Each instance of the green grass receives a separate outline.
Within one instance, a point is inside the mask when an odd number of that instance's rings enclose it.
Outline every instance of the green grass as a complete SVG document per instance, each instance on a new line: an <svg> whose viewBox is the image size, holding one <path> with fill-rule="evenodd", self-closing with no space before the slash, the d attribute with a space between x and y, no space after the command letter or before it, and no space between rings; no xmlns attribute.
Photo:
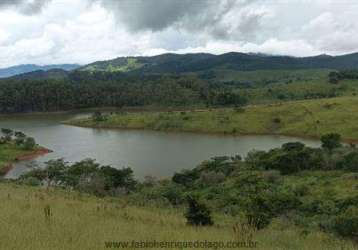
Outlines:
<svg viewBox="0 0 358 250"><path fill-rule="evenodd" d="M213 133L244 134L276 134L302 136L315 137L319 137L324 134L334 132L341 134L343 139L350 140L358 140L358 114L357 110L358 102L358 97L338 97L340 98L321 99L287 102L275 104L250 106L239 109L234 109L230 108L224 109L202 110L182 112L156 112L126 113L109 116L107 120L102 122L95 122L91 118L69 121L68 124L86 127L111 128L145 129L169 131L179 131Z"/></svg>
<svg viewBox="0 0 358 250"><path fill-rule="evenodd" d="M128 72L134 70L139 69L144 65L141 63L139 63L137 59L133 58L127 58L125 64L118 65L110 63L101 63L98 65L89 65L82 69L84 71L88 71L92 72L97 71L116 72Z"/></svg>
<svg viewBox="0 0 358 250"><path fill-rule="evenodd" d="M13 143L7 143L5 144L0 144L0 174L1 176L1 171L10 164L14 162L19 157L36 152L36 149L32 150L26 150L21 147L16 145Z"/></svg>
<svg viewBox="0 0 358 250"><path fill-rule="evenodd" d="M75 192L58 189L52 189L36 188L8 183L0 183L0 219L1 223L0 232L1 239L0 244L0 249L32 249L36 250L49 249L105 249L104 245L106 241L148 240L167 241L229 241L233 240L240 241L246 240L249 234L233 229L233 225L238 222L234 217L215 217L216 221L221 221L216 226L198 228L187 226L181 210L170 208L140 207L128 204L124 199L108 198L102 199ZM355 249L354 245L348 241L340 240L330 235L319 232L304 233L298 228L286 226L281 223L274 222L269 228L253 233L252 240L258 243L258 249L295 249L299 250L324 249ZM51 216L45 216L46 209L50 212Z"/></svg>

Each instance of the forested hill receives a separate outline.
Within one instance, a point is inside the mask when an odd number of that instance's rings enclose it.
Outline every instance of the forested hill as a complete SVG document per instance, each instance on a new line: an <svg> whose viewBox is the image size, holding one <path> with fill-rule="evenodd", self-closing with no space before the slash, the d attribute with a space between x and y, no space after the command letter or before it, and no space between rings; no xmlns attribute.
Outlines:
<svg viewBox="0 0 358 250"><path fill-rule="evenodd" d="M31 64L28 64L24 65L19 65L11 67L5 68L0 69L0 78L4 78L11 77L16 75L23 74L35 71L46 71L54 69L59 69L67 71L71 71L81 66L80 65L74 64L70 64L52 65L48 65L42 66Z"/></svg>
<svg viewBox="0 0 358 250"><path fill-rule="evenodd" d="M258 54L248 54L232 52L220 55L215 55L202 53L196 54L166 54L150 57L121 57L113 60L96 62L80 68L83 71L98 71L121 72L146 73L178 73L193 72L218 69L225 69L242 71L279 69L283 70L302 69L349 69L354 69L358 68L358 53L336 56L322 55L311 57L274 56Z"/></svg>
<svg viewBox="0 0 358 250"><path fill-rule="evenodd" d="M357 77L358 67L358 53L349 55L333 57L324 55L315 57L300 58L252 54L230 53L217 56L202 53L181 55L167 54L151 57L139 57L119 58L114 60L95 63L69 72L59 69L44 71L36 71L15 76L8 78L0 79L0 113L39 112L60 111L87 108L114 107L139 107L152 106L169 108L187 107L194 107L201 108L205 107L240 106L248 104L271 103L294 100L313 99L357 95L358 91ZM347 68L355 70L338 70Z"/></svg>

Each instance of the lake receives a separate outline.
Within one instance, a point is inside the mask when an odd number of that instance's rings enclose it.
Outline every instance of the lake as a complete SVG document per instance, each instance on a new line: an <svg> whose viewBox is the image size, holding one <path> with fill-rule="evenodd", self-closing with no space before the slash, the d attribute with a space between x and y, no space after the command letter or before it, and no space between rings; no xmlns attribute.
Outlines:
<svg viewBox="0 0 358 250"><path fill-rule="evenodd" d="M62 121L86 115L86 114L53 114L49 115L27 115L5 116L0 117L0 128L9 128L22 131L28 135L34 137L39 144L50 149L54 152L32 161L20 162L5 176L14 179L29 169L29 165L41 165L48 160L62 158L69 162L75 162L87 158L96 159L99 163L118 168L125 167L131 167L134 171L136 178L142 178L147 175L162 177L167 177L180 170L193 168L201 162L214 156L233 155L239 154L244 157L251 149L266 150L280 146L284 143L294 141L300 141L310 146L315 147L319 146L319 141L282 136L237 136L182 133L173 133L138 130L113 130L82 128L60 124Z"/></svg>

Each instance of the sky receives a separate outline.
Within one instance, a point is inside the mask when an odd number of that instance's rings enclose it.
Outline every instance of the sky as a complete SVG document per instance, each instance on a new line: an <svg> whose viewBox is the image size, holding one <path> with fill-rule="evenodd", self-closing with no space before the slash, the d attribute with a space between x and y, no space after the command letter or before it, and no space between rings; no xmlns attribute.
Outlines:
<svg viewBox="0 0 358 250"><path fill-rule="evenodd" d="M219 54L233 51L297 56L302 57L322 54L339 55L358 51L358 0L353 0L0 0L0 67L31 63L43 65L48 64L73 63L85 64L100 60L105 60L123 56L148 56L166 53L196 53L201 52Z"/></svg>

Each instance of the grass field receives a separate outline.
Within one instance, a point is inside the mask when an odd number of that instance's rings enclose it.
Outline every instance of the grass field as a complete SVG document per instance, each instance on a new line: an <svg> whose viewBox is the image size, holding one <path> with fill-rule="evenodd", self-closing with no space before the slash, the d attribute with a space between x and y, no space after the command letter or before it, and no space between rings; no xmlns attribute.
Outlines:
<svg viewBox="0 0 358 250"><path fill-rule="evenodd" d="M102 199L70 191L55 189L36 188L8 183L0 183L0 219L1 223L0 232L0 249L31 249L35 250L62 249L66 250L73 249L105 249L105 241L129 241L133 240L140 241L198 241L247 241L250 234L253 233L252 241L257 242L258 249L295 249L299 250L324 249L355 249L351 242L338 239L327 234L321 233L304 233L296 227L284 227L280 224L274 223L267 229L257 232L245 231L233 226L239 221L228 217L221 217L221 222L217 226L196 228L187 226L181 211L173 208L138 207L131 205L120 199Z"/></svg>
<svg viewBox="0 0 358 250"><path fill-rule="evenodd" d="M287 102L275 104L248 106L244 108L233 108L189 111L183 112L155 112L127 113L111 115L104 121L98 122L90 118L69 121L67 124L86 127L109 128L148 129L152 130L197 132L210 133L245 134L277 134L301 136L314 137L319 137L323 134L334 132L341 134L343 139L348 140L358 140L358 97L339 97L337 98L321 99Z"/></svg>

